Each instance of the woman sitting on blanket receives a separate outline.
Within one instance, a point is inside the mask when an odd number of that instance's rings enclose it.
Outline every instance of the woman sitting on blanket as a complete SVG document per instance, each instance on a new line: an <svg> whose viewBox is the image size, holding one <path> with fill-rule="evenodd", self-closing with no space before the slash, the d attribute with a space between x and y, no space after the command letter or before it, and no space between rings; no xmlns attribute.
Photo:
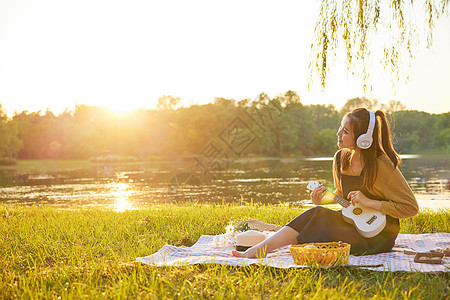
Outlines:
<svg viewBox="0 0 450 300"><path fill-rule="evenodd" d="M343 219L341 212L325 208L319 205L331 203L324 196L325 187L321 185L311 193L312 202L317 206L301 214L276 233L261 243L250 248L244 252L233 251L233 256L250 258L259 257L265 257L266 253L286 245L316 242L322 242L343 241L351 244L351 254L356 255L371 254L390 251L394 245L399 231L399 218L408 218L418 214L418 204L412 191L398 168L401 161L392 144L391 135L388 122L384 113L380 110L373 112L364 108L358 108L345 115L337 132L339 149L334 156L333 167L335 194L348 199L353 204L359 203L364 206L380 211L387 216L385 228L377 235L371 238L366 238L360 235L355 227Z"/></svg>

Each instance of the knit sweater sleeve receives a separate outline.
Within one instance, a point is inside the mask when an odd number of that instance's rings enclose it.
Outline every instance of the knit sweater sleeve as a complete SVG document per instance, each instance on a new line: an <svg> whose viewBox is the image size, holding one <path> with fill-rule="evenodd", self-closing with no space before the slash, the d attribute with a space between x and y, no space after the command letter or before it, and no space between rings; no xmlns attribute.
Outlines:
<svg viewBox="0 0 450 300"><path fill-rule="evenodd" d="M417 214L419 209L415 196L407 182L398 168L395 168L388 158L384 157L378 161L378 171L377 178L373 186L373 190L375 194L380 195L383 199L381 212L396 218L408 218Z"/></svg>

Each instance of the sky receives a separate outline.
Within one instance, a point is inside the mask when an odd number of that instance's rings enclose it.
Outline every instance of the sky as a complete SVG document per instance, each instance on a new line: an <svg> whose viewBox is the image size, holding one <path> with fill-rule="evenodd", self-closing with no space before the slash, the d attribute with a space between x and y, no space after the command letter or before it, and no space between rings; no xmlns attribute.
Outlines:
<svg viewBox="0 0 450 300"><path fill-rule="evenodd" d="M118 111L132 110L140 107L155 108L159 97L163 95L171 95L182 98L182 106L212 102L215 97L232 98L236 100L255 97L263 91L272 97L290 90L297 91L303 104L333 104L338 110L350 98L365 96L360 79L347 76L345 65L337 64L328 81L323 93L317 81L308 92L307 84L311 42L318 11L319 1L277 0L241 0L237 1L193 0L138 1L90 0L65 1L61 0L0 0L0 103L10 116L16 112L50 110L58 114L65 109L72 110L80 104L108 107ZM446 17L436 24L433 49L417 51L408 83L399 83L395 90L385 74L374 68L371 72L373 79L373 90L367 97L386 103L393 99L401 101L408 108L434 113L450 112L450 18Z"/></svg>

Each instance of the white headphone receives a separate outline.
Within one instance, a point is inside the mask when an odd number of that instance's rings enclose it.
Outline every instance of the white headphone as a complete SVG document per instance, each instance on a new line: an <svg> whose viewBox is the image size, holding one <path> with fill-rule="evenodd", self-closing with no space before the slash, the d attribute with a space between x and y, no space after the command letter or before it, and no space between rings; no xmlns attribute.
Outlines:
<svg viewBox="0 0 450 300"><path fill-rule="evenodd" d="M373 139L373 134L375 123L375 113L370 110L366 110L369 112L370 118L368 127L367 132L363 134L358 137L356 143L359 148L364 149L368 149L372 145Z"/></svg>

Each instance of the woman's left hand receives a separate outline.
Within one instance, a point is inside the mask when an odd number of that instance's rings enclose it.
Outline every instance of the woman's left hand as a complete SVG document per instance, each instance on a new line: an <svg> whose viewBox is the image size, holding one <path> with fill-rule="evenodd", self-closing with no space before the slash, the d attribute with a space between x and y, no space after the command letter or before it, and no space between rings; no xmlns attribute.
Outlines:
<svg viewBox="0 0 450 300"><path fill-rule="evenodd" d="M371 207L371 202L374 201L370 199L365 196L362 192L358 190L359 191L352 191L348 193L348 198L351 202L354 206L355 205L358 203L362 205L367 207Z"/></svg>

